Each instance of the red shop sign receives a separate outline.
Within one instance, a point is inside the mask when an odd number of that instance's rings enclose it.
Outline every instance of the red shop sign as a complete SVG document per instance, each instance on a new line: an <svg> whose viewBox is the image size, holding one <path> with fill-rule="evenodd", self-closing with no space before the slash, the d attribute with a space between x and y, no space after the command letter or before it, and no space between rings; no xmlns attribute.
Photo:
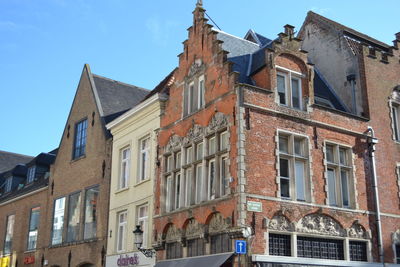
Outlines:
<svg viewBox="0 0 400 267"><path fill-rule="evenodd" d="M35 261L35 257L33 256L28 256L24 258L24 264L33 264Z"/></svg>

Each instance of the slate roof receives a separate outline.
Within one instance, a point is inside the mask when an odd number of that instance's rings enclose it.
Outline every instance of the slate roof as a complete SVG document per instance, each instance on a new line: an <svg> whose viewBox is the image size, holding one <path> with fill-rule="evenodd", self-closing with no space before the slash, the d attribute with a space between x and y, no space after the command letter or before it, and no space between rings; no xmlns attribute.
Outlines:
<svg viewBox="0 0 400 267"><path fill-rule="evenodd" d="M92 74L95 85L95 89L97 92L102 110L103 110L103 117L106 123L107 123L121 114L127 110L132 108L142 101L142 99L151 91L132 85L131 85L114 80L94 74Z"/></svg>
<svg viewBox="0 0 400 267"><path fill-rule="evenodd" d="M254 85L254 83L251 76L261 69L266 64L265 59L265 50L272 47L274 41L259 34L254 32L253 30L249 30L246 36L252 38L253 40L255 35L258 41L262 40L263 46L258 44L226 33L221 31L214 30L218 32L217 39L223 41L222 46L223 49L228 52L228 60L234 63L233 66L233 71L239 72L239 82ZM347 108L319 72L315 68L314 83L314 91L316 97L322 99L331 104L333 108L344 112L348 112Z"/></svg>
<svg viewBox="0 0 400 267"><path fill-rule="evenodd" d="M31 156L29 156L0 150L0 173L7 171L13 168L18 164L24 164L32 160L34 158Z"/></svg>

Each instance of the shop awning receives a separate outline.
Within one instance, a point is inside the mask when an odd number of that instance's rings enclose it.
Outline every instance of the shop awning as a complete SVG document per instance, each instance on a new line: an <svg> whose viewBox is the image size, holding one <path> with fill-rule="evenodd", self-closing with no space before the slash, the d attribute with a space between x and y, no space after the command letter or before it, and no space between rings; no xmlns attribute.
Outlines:
<svg viewBox="0 0 400 267"><path fill-rule="evenodd" d="M169 260L161 261L156 263L155 267L205 267L203 266L210 267L219 267L229 259L233 254L234 253L230 252L228 253L224 253L204 256L185 258Z"/></svg>

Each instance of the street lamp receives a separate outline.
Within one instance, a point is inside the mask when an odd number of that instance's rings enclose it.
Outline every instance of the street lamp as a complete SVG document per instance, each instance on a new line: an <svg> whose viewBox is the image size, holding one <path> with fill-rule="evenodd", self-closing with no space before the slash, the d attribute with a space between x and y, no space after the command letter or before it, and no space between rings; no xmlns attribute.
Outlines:
<svg viewBox="0 0 400 267"><path fill-rule="evenodd" d="M146 257L151 258L152 258L155 253L156 252L152 249L148 249L142 248L143 240L143 232L140 225L136 225L136 229L133 231L134 237L134 243L140 252L142 252Z"/></svg>

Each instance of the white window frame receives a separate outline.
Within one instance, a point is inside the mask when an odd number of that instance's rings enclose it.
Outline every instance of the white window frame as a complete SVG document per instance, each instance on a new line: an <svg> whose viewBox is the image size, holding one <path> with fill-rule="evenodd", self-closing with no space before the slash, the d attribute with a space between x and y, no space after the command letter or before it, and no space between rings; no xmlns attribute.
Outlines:
<svg viewBox="0 0 400 267"><path fill-rule="evenodd" d="M310 166L309 141L308 136L301 135L296 133L286 131L278 130L277 139L277 152L279 156L278 160L278 164L277 168L278 176L277 180L279 184L279 193L278 197L295 201L311 202L312 194L311 189ZM304 199L298 199L298 188L296 182L298 181L298 177L296 174L296 162L300 162L299 161L303 163L304 168L303 179L303 189ZM280 165L281 159L288 160L288 177L281 176L280 169ZM282 196L281 180L283 179L288 180L289 184L289 197ZM281 151L280 144L280 140L281 136L287 138L288 152ZM295 141L296 139L300 139L302 143L303 155L300 154L296 154Z"/></svg>
<svg viewBox="0 0 400 267"><path fill-rule="evenodd" d="M355 194L355 187L353 175L353 161L352 157L353 153L352 148L349 146L344 145L328 141L326 141L324 145L324 151L326 175L327 194L326 205L333 206L345 208L355 208L356 197ZM331 196L332 190L329 185L329 176L328 169L333 169L335 172L335 197L334 195L336 204L331 204L330 200ZM347 179L347 192L348 205L345 206L343 196L342 171L344 171L348 174ZM340 151L341 149L345 150L345 154L347 158L347 165L340 162ZM329 161L327 157L328 153L328 146L332 146L333 150L333 162Z"/></svg>
<svg viewBox="0 0 400 267"><path fill-rule="evenodd" d="M167 213L175 209L173 207L174 202L173 195L174 187L173 178L171 174L169 175L167 175L165 181L166 181L166 185L165 189L166 195L165 201L166 201L165 205Z"/></svg>
<svg viewBox="0 0 400 267"><path fill-rule="evenodd" d="M185 185L186 189L185 196L185 206L188 207L193 203L193 199L195 195L195 192L193 193L192 187L194 179L193 176L193 171L192 167L190 167L185 169L185 178L186 182Z"/></svg>
<svg viewBox="0 0 400 267"><path fill-rule="evenodd" d="M217 174L217 169L216 162L215 158L208 160L207 177L207 183L208 189L207 187L208 196L208 200L212 200L216 198L217 198ZM211 167L212 163L214 167L213 170L213 179L211 182L211 173L212 169Z"/></svg>
<svg viewBox="0 0 400 267"><path fill-rule="evenodd" d="M229 167L229 158L228 154L223 154L225 155L221 155L220 160L219 170L220 172L219 176L220 182L219 180L220 190L220 196L224 196L228 193L229 185L228 187L229 181L229 172L230 174ZM226 170L224 167L224 159L226 162ZM225 174L224 172L225 169Z"/></svg>
<svg viewBox="0 0 400 267"><path fill-rule="evenodd" d="M5 192L7 193L11 191L12 187L12 181L13 177L12 176L8 178L7 178L5 182Z"/></svg>
<svg viewBox="0 0 400 267"><path fill-rule="evenodd" d="M64 224L66 207L66 197L62 197L55 200L54 201L53 216L52 221L52 225L51 244L54 245L61 244L63 241ZM55 227L55 226L59 227L61 229L61 233L60 240L55 239L54 233ZM55 221L56 217L57 219L57 225L55 225Z"/></svg>
<svg viewBox="0 0 400 267"><path fill-rule="evenodd" d="M143 232L143 242L142 246L143 248L147 248L148 247L149 231L149 206L147 203L137 207L137 225L140 225ZM140 216L141 214L141 210L145 209L145 214L144 216Z"/></svg>
<svg viewBox="0 0 400 267"><path fill-rule="evenodd" d="M302 79L306 76L303 74L295 71L276 65L276 79L278 75L284 77L285 91L285 104L280 103L280 99L278 89L278 83L277 86L277 101L279 105L281 105L300 110L304 110L303 103L302 83ZM299 107L294 107L293 102L293 89L292 80L298 80L299 82Z"/></svg>
<svg viewBox="0 0 400 267"><path fill-rule="evenodd" d="M198 104L193 102L196 102L198 102L197 101L192 94L194 94L195 89L196 91L195 85L193 80L190 84L189 82L188 91L188 114L194 113L196 109L194 108L196 107L195 104L197 105Z"/></svg>
<svg viewBox="0 0 400 267"><path fill-rule="evenodd" d="M126 147L125 147L120 150L120 172L118 184L118 190L124 189L129 187L130 173L131 152L131 147L130 146ZM127 152L127 156L128 157L124 158L124 154L125 150Z"/></svg>
<svg viewBox="0 0 400 267"><path fill-rule="evenodd" d="M150 145L150 138L151 137L147 136L139 140L139 156L138 165L139 163L138 170L138 174L137 183L144 181L149 179L149 173ZM147 144L143 149L143 143ZM143 158L144 155L144 160Z"/></svg>
<svg viewBox="0 0 400 267"><path fill-rule="evenodd" d="M393 136L393 140L397 142L400 142L400 105L398 102L394 101L390 101L390 106L391 110L390 111L392 119L392 126Z"/></svg>
<svg viewBox="0 0 400 267"><path fill-rule="evenodd" d="M118 253L123 252L126 250L126 244L127 230L126 232L127 226L127 219L128 213L125 209L125 211L122 211L117 214L117 228L118 226L116 233L117 231L117 237L116 250ZM118 246L121 244L121 247ZM125 219L124 221L121 219ZM121 232L122 230L122 234L121 236ZM122 240L119 239L122 238Z"/></svg>

